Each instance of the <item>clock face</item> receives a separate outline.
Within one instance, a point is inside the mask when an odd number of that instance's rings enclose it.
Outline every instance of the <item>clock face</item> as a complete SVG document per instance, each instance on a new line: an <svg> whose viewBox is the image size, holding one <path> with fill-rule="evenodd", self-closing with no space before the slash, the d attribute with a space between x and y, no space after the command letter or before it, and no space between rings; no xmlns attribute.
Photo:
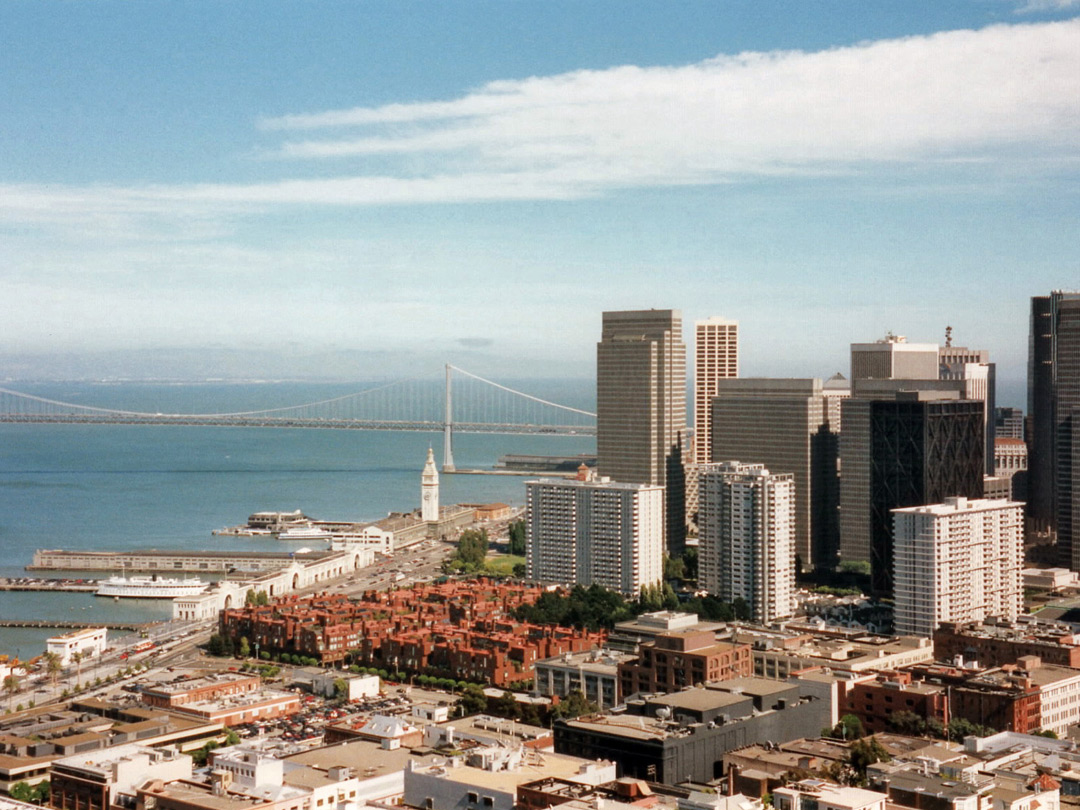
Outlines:
<svg viewBox="0 0 1080 810"><path fill-rule="evenodd" d="M431 501L433 497L434 493L429 490L423 493L423 501Z"/></svg>

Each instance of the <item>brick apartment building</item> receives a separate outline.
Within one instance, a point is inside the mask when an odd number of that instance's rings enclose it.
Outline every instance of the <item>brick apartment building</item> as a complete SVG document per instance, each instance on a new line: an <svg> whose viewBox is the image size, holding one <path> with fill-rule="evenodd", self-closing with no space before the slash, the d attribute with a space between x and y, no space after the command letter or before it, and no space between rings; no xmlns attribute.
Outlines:
<svg viewBox="0 0 1080 810"><path fill-rule="evenodd" d="M691 630L660 633L651 641L640 644L639 659L620 663L618 669L621 695L628 696L637 693L673 692L689 686L739 677L747 677L753 674L753 663L750 643L717 642L712 631Z"/></svg>
<svg viewBox="0 0 1080 810"><path fill-rule="evenodd" d="M358 664L417 674L429 674L486 683L502 687L532 678L534 661L570 652L581 652L603 643L605 635L560 627L532 625L513 621L510 613L519 605L532 603L544 592L542 588L480 580L417 586L389 592L367 592L356 601L339 594L284 598L268 606L253 606L223 611L220 620L221 633L236 642L243 636L267 652L297 654L318 658L324 663L338 663L348 658Z"/></svg>
<svg viewBox="0 0 1080 810"><path fill-rule="evenodd" d="M977 661L980 666L997 667L1017 661L1021 656L1038 656L1043 663L1076 668L1080 668L1080 639L1065 625L1045 625L1025 626L1014 623L989 624L967 623L944 623L934 634L934 648L938 660L952 662L960 658L966 661Z"/></svg>
<svg viewBox="0 0 1080 810"><path fill-rule="evenodd" d="M897 712L909 712L926 721L934 719L944 726L949 723L949 696L946 686L913 681L910 672L889 672L880 674L876 679L854 684L847 693L845 713L858 717L867 733L874 734L892 730L890 720Z"/></svg>

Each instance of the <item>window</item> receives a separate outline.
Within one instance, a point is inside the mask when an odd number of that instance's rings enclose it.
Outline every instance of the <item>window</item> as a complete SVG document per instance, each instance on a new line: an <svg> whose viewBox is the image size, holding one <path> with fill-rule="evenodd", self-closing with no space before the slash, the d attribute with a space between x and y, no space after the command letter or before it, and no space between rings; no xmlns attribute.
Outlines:
<svg viewBox="0 0 1080 810"><path fill-rule="evenodd" d="M468 796L468 802L471 804L476 804L478 801L478 793L469 791Z"/></svg>
<svg viewBox="0 0 1080 810"><path fill-rule="evenodd" d="M493 797L487 796L483 796L483 805L486 807L494 807L494 802Z"/></svg>

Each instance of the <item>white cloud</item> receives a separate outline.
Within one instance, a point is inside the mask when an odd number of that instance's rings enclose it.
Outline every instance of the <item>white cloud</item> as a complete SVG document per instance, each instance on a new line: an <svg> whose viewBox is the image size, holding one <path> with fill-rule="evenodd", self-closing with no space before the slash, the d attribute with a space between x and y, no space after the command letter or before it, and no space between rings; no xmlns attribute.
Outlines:
<svg viewBox="0 0 1080 810"><path fill-rule="evenodd" d="M134 187L0 186L0 217L34 223L73 223L109 234L167 217L197 228L220 227L216 218L279 205L357 206L580 198L622 188L725 183L757 177L863 171L881 164L1010 165L1032 162L1074 170L1080 151L1080 20L1027 25L1006 25L867 43L817 52L742 53L678 67L622 67L491 83L458 99L285 116L261 122L265 130L287 133L275 154L298 166L317 158L321 177L240 184L220 183Z"/></svg>
<svg viewBox="0 0 1080 810"><path fill-rule="evenodd" d="M1035 13L1058 12L1067 11L1074 8L1080 7L1080 0L1029 0L1024 5L1016 9L1014 13L1019 14Z"/></svg>

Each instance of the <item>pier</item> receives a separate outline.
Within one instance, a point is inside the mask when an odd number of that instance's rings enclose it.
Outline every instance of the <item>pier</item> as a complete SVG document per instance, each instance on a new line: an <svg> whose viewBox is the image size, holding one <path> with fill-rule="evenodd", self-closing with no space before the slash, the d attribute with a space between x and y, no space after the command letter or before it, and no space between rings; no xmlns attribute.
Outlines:
<svg viewBox="0 0 1080 810"><path fill-rule="evenodd" d="M269 572L283 569L296 562L311 563L335 556L332 551L314 551L303 553L280 551L169 551L155 549L126 551L99 551L40 549L35 552L32 564L25 568L29 571L84 571L137 572L163 575L192 573Z"/></svg>
<svg viewBox="0 0 1080 810"><path fill-rule="evenodd" d="M100 581L91 579L40 579L26 577L28 578L0 578L0 591L52 591L75 592L95 592L100 586Z"/></svg>
<svg viewBox="0 0 1080 810"><path fill-rule="evenodd" d="M57 629L73 629L103 628L111 630L124 630L140 632L156 623L110 622L91 622L56 620L0 620L0 628L34 628Z"/></svg>

